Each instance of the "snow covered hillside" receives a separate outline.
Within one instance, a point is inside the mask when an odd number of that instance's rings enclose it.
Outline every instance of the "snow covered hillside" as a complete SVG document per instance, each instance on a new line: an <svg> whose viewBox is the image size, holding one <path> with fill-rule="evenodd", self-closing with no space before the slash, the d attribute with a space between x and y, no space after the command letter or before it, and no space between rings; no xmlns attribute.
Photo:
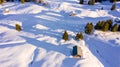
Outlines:
<svg viewBox="0 0 120 67"><path fill-rule="evenodd" d="M114 19L120 17L120 3L117 3L117 9L113 11L110 10L111 6L112 3L106 2L101 3L103 4L97 3L93 6L86 5L82 5L78 4L78 0L59 0L51 2L53 0L50 0L48 6L44 6L40 4L30 3L21 4L19 3L5 3L1 5L0 6L0 58L0 67L120 67L120 32L115 33L111 32L94 31L93 35L88 35L84 34L84 40L78 41L75 40L75 37L76 33L80 32L84 32L84 26L89 22L93 22L93 24L100 20ZM71 54L74 45L77 45L81 47L83 52L83 57L81 58L73 58ZM68 41L64 41L62 40L62 36L65 30L67 30L70 36ZM22 31L16 31L15 28L15 24L20 24L22 27ZM77 15L73 16L69 16L71 12L73 12ZM9 9L8 13L3 12L7 9ZM102 7L105 9L101 10L101 8Z"/></svg>

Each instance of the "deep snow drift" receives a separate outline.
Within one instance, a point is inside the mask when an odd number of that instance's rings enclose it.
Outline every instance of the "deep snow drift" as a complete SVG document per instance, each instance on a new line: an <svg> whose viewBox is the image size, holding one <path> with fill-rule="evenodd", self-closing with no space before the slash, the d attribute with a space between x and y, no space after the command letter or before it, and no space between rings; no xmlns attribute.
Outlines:
<svg viewBox="0 0 120 67"><path fill-rule="evenodd" d="M17 3L5 3L1 5L0 6L0 58L0 67L119 67L120 65L120 52L119 54L120 48L120 32L115 33L109 32L94 31L93 35L88 35L84 34L84 40L78 41L77 42L74 38L76 33L79 32L84 32L84 27L86 23L91 22L95 23L100 20L104 20L112 18L113 19L120 17L119 12L120 14L120 3L117 3L117 9L114 11L110 11L111 5L112 4L107 2L100 4L98 3L93 6L85 5L81 5L77 3L79 1L75 0L65 1L59 1L59 0L53 2L49 1L50 4L48 6L44 6L40 4L28 3L23 4ZM72 47L76 45L77 45L81 47L83 52L83 58L73 58L71 54L72 48ZM66 42L61 39L63 34L63 33L66 29L67 30L70 36L69 37L69 41L66 41ZM15 24L20 24L22 27L22 31L19 32L15 30ZM70 16L68 15L72 12L76 13L76 16ZM10 10L8 13L4 13L5 8ZM104 7L104 10L101 10L101 7Z"/></svg>

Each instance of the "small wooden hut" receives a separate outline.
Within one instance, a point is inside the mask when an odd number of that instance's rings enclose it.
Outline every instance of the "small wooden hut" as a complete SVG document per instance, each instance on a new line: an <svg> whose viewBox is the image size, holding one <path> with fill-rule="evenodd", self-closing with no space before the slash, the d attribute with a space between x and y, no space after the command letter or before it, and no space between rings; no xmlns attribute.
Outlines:
<svg viewBox="0 0 120 67"><path fill-rule="evenodd" d="M83 55L81 47L78 46L74 46L73 49L73 57L77 58L81 58Z"/></svg>

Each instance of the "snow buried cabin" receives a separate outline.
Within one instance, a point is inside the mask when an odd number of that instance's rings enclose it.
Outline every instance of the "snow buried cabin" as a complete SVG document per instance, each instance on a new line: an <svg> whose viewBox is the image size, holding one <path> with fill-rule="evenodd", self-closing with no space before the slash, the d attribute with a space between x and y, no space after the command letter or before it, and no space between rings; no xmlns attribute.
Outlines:
<svg viewBox="0 0 120 67"><path fill-rule="evenodd" d="M81 47L77 46L74 46L73 49L72 53L73 57L77 58L81 58L83 55Z"/></svg>

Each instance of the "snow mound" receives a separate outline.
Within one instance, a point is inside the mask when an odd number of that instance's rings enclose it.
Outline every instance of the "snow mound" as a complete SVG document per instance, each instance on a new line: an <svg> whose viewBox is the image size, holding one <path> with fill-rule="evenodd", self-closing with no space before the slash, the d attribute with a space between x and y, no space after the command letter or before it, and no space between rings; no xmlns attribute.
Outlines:
<svg viewBox="0 0 120 67"><path fill-rule="evenodd" d="M120 33L118 32L116 33L108 31L110 32L95 31L94 33L98 38L107 42L113 46L120 46L120 34L119 36Z"/></svg>
<svg viewBox="0 0 120 67"><path fill-rule="evenodd" d="M48 30L49 28L45 26L38 24L32 27L42 30Z"/></svg>

